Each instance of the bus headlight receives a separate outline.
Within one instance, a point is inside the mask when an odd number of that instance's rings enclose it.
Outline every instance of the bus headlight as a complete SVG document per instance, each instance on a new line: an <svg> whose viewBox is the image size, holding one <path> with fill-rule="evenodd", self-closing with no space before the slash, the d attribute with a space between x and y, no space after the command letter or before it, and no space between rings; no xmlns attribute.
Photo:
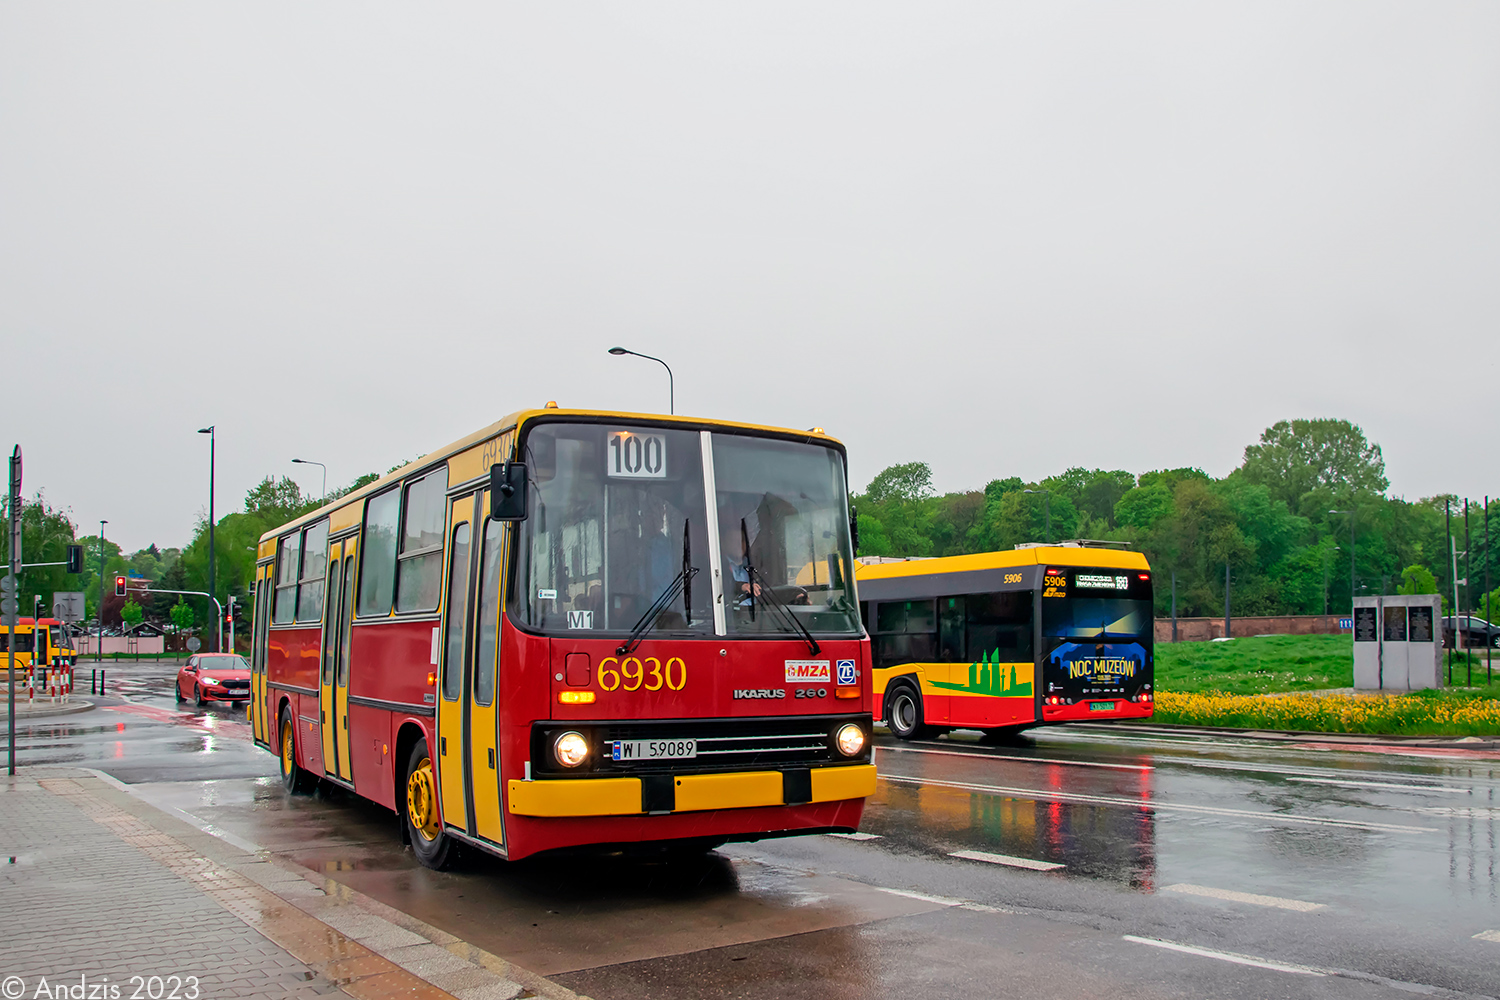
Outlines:
<svg viewBox="0 0 1500 1000"><path fill-rule="evenodd" d="M585 762L589 755L589 746L587 740L581 733L574 731L567 731L556 737L553 743L553 754L556 761L562 766L571 768L576 767Z"/></svg>
<svg viewBox="0 0 1500 1000"><path fill-rule="evenodd" d="M847 757L857 756L864 748L866 739L863 731L857 724L847 724L838 729L835 735L835 743L840 753Z"/></svg>

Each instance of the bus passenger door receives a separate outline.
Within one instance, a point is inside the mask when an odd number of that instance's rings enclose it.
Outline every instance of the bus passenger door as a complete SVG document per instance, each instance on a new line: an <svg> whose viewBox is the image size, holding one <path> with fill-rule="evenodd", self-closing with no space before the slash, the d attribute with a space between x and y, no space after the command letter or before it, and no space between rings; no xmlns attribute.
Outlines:
<svg viewBox="0 0 1500 1000"><path fill-rule="evenodd" d="M266 604L267 586L265 575L267 567L257 566L256 570L251 652L251 691L250 718L255 742L263 744L267 743L265 723L266 706L265 665L265 623L262 617L270 614Z"/></svg>
<svg viewBox="0 0 1500 1000"><path fill-rule="evenodd" d="M480 504L478 525L481 540L473 603L476 622L469 694L469 753L470 785L477 836L497 844L504 844L499 774L498 713L497 680L501 577L508 527L507 523L488 520L488 494Z"/></svg>
<svg viewBox="0 0 1500 1000"><path fill-rule="evenodd" d="M348 782L353 782L350 754L349 710L350 636L353 614L355 538L351 537L343 542L342 573L338 568L338 564L330 559L328 571L331 577L341 577L337 584L339 592L333 692L335 739L337 754L337 777Z"/></svg>
<svg viewBox="0 0 1500 1000"><path fill-rule="evenodd" d="M437 766L441 798L440 809L444 824L467 833L472 833L473 825L466 761L468 714L470 605L473 514L476 498L473 493L451 501L447 545L448 561L443 600L439 693L437 712L438 747L430 748Z"/></svg>
<svg viewBox="0 0 1500 1000"><path fill-rule="evenodd" d="M334 669L340 613L339 603L340 591L338 583L342 575L334 570L341 565L342 542L337 541L329 543L325 577L324 620L322 630L320 677L320 726L323 758L325 773L337 775L335 732L336 723L333 693L334 681Z"/></svg>

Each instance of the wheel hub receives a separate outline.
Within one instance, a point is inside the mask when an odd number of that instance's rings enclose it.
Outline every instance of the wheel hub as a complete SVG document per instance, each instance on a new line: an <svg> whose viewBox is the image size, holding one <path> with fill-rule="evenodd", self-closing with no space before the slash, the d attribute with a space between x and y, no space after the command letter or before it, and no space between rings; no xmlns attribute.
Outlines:
<svg viewBox="0 0 1500 1000"><path fill-rule="evenodd" d="M437 815L431 757L424 757L412 771L407 781L407 793L408 815L415 830L427 841L435 840L440 832Z"/></svg>

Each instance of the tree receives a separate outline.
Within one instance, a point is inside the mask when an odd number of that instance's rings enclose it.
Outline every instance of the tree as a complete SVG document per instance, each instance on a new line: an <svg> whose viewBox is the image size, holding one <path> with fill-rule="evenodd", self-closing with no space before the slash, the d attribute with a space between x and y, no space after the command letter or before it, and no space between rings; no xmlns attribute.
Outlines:
<svg viewBox="0 0 1500 1000"><path fill-rule="evenodd" d="M1406 567L1402 572L1402 581L1397 590L1397 594L1410 595L1433 594L1438 593L1437 582L1432 572L1424 566L1418 564Z"/></svg>
<svg viewBox="0 0 1500 1000"><path fill-rule="evenodd" d="M141 623L145 617L141 605L132 600L127 599L121 609L121 618L124 625L132 627Z"/></svg>
<svg viewBox="0 0 1500 1000"><path fill-rule="evenodd" d="M864 492L864 500L881 506L891 502L914 503L933 495L931 468L926 462L911 462L886 468L874 478Z"/></svg>
<svg viewBox="0 0 1500 1000"><path fill-rule="evenodd" d="M296 482L284 476L278 480L268 475L260 484L248 491L245 498L244 513L256 517L265 525L267 530L280 526L320 506L321 499L304 496Z"/></svg>
<svg viewBox="0 0 1500 1000"><path fill-rule="evenodd" d="M192 607L185 603L180 596L177 603L170 608L170 619L174 627L179 631L184 631L191 628L195 622L195 614Z"/></svg>
<svg viewBox="0 0 1500 1000"><path fill-rule="evenodd" d="M1303 499L1321 487L1328 495L1349 498L1362 494L1382 495L1389 485L1385 475L1383 457L1379 445L1369 442L1361 428L1349 421L1337 419L1279 421L1261 434L1260 442L1246 447L1241 470L1248 481L1267 487L1274 498L1284 501L1293 512L1311 514Z"/></svg>

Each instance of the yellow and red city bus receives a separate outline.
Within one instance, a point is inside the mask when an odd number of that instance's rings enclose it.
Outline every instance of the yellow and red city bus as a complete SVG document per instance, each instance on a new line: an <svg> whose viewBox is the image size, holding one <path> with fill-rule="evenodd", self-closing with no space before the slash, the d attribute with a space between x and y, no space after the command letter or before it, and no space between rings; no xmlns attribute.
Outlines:
<svg viewBox="0 0 1500 1000"><path fill-rule="evenodd" d="M979 729L998 734L1042 723L1150 717L1153 706L1153 611L1150 567L1142 553L1063 543L955 557L874 562L857 567L862 618L871 637L874 689L880 717L898 739L926 738L956 728Z"/></svg>
<svg viewBox="0 0 1500 1000"><path fill-rule="evenodd" d="M521 411L263 536L257 561L251 712L255 740L281 757L283 781L294 790L319 777L398 811L419 861L440 868L457 842L513 859L561 847L650 844L695 849L734 840L856 828L876 781L868 742L872 718L869 647L857 614L843 445L821 433L676 417L559 409Z"/></svg>
<svg viewBox="0 0 1500 1000"><path fill-rule="evenodd" d="M15 643L15 660L17 669L30 668L37 652L41 652L40 661L46 666L59 666L76 664L77 653L64 633L66 626L59 618L35 618L27 616L17 618ZM8 624L0 621L0 670L4 670L10 642L10 629Z"/></svg>

